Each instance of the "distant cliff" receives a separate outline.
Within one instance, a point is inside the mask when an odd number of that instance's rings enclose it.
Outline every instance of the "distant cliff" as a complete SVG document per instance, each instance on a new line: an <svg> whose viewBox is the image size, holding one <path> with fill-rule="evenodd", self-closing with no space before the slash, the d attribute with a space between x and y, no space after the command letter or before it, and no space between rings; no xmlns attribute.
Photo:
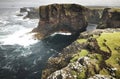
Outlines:
<svg viewBox="0 0 120 79"><path fill-rule="evenodd" d="M74 34L79 33L86 30L87 25L87 21L85 17L86 17L85 15L87 8L84 7L80 5L74 4L51 4L53 5L40 6L39 11L40 20L38 25L37 28L34 29L33 32L37 32L39 34L35 35L39 38L43 38L49 36L49 35L54 33L57 32L61 32L70 33Z"/></svg>
<svg viewBox="0 0 120 79"><path fill-rule="evenodd" d="M103 9L98 9L94 8L96 9L92 8L89 8L88 12L87 10L86 13L86 17L88 21L88 23L94 24L98 24L101 20L102 15L103 11Z"/></svg>
<svg viewBox="0 0 120 79"><path fill-rule="evenodd" d="M20 13L27 12L27 15L23 18L25 19L26 18L35 19L39 19L39 9L38 8L28 7L22 7L24 8L20 8ZM19 13L18 17L20 15Z"/></svg>
<svg viewBox="0 0 120 79"><path fill-rule="evenodd" d="M101 17L101 22L99 23L97 28L103 28L101 29L108 28L120 28L120 9L118 8L119 9L111 8L105 8L103 12L102 19Z"/></svg>

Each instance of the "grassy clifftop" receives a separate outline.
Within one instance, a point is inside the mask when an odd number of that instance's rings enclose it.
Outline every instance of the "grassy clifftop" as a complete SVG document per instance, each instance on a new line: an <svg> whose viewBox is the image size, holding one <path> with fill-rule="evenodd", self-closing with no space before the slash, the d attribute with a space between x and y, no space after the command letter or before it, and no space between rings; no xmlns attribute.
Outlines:
<svg viewBox="0 0 120 79"><path fill-rule="evenodd" d="M86 79L91 78L89 79L98 78L106 78L111 79L109 78L115 79L113 78L119 79L120 77L120 42L120 32L116 30L119 30L120 29L115 30L109 29L111 30L101 30L90 33L84 32L85 33L81 33L80 37L72 44L63 50L63 51L59 57L58 60L60 60L60 58L64 58L65 59L56 64L54 64L54 68L56 68L56 70L52 71L48 70L51 69L50 64L49 65L47 71L49 71L49 76L46 76L47 77L50 79L55 79L53 78L59 79L60 76L63 79ZM54 61L54 59L58 58L56 56L55 58L51 58L49 64L52 60L52 64ZM44 73L43 75L44 77L46 75ZM60 67L61 65L61 68L58 68L58 66ZM42 71L45 72L46 70ZM66 65L63 64L66 63ZM68 61L65 60L67 59ZM65 66L62 66L63 65Z"/></svg>

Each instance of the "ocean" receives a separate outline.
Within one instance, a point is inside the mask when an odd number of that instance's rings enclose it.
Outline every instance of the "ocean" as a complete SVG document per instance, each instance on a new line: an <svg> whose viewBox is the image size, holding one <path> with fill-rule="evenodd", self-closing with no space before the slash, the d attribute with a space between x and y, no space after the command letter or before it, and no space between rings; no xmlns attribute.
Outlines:
<svg viewBox="0 0 120 79"><path fill-rule="evenodd" d="M28 13L22 13L23 16L17 16L20 12L19 13L20 9L18 8L0 8L0 79L41 79L42 70L45 68L47 60L51 57L56 55L65 47L72 43L76 38L76 37L71 36L67 35L63 35L59 34L52 35L44 40L37 40L33 38L34 33L28 33L31 32L33 28L37 27L37 26L39 19L28 19L30 18L23 19L23 17Z"/></svg>

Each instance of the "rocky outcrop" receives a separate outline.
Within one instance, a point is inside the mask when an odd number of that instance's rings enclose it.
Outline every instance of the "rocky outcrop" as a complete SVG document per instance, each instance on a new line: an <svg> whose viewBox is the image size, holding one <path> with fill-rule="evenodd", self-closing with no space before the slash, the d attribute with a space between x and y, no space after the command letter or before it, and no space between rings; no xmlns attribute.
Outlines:
<svg viewBox="0 0 120 79"><path fill-rule="evenodd" d="M101 22L99 24L97 28L103 28L101 29L108 28L120 28L120 9L109 8L105 8L103 12L102 19L101 17Z"/></svg>
<svg viewBox="0 0 120 79"><path fill-rule="evenodd" d="M85 32L81 33L78 39L69 46L63 49L57 56L49 58L46 69L44 69L42 75L42 79L100 79L104 78L109 79L119 79L120 77L119 75L120 71L120 56L119 58L120 53L119 44L120 44L119 39L120 29L107 29L103 30L96 30L92 32Z"/></svg>
<svg viewBox="0 0 120 79"><path fill-rule="evenodd" d="M26 18L35 19L39 19L39 10L37 8L29 7L22 7L24 8L20 8L20 13L27 12L27 15L23 18L25 19ZM20 15L20 14L19 13L19 15Z"/></svg>
<svg viewBox="0 0 120 79"><path fill-rule="evenodd" d="M20 12L23 13L21 12L25 12L29 11L29 8L27 7L22 7L24 8L20 8Z"/></svg>
<svg viewBox="0 0 120 79"><path fill-rule="evenodd" d="M79 33L86 30L87 25L87 21L85 17L85 13L87 9L87 8L84 7L80 5L74 4L50 4L52 5L40 6L39 11L40 20L38 24L38 27L33 30L33 32L37 32L39 34L35 35L39 38L44 38L56 32L62 32L74 34Z"/></svg>

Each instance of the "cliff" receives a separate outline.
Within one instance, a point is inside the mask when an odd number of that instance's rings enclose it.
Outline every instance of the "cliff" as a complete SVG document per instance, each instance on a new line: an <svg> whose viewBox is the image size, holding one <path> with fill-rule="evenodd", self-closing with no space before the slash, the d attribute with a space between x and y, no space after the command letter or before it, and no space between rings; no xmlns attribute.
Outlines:
<svg viewBox="0 0 120 79"><path fill-rule="evenodd" d="M52 5L40 6L39 8L39 12L40 20L38 24L37 28L34 29L33 32L37 32L37 34L35 36L40 39L47 37L52 34L56 32L60 32L71 33L73 35L77 33L79 33L86 30L87 25L87 21L85 17L85 13L87 9L87 8L84 7L80 5L74 4L50 4Z"/></svg>
<svg viewBox="0 0 120 79"><path fill-rule="evenodd" d="M93 24L98 24L101 20L102 15L103 11L103 9L101 7L100 9L98 8L99 9L93 8L89 8L88 12L87 10L86 13L87 22Z"/></svg>
<svg viewBox="0 0 120 79"><path fill-rule="evenodd" d="M40 15L38 26L31 32L36 32L36 33L35 37L39 39L43 39L47 37L56 32L59 32L70 33L74 36L76 35L80 37L71 44L65 48L56 56L49 58L47 65L43 71L42 74L42 79L94 79L98 78L103 79L101 78L112 79L120 79L120 75L119 77L120 71L120 45L120 40L119 42L120 36L120 29L112 29L96 30L92 32L82 32L85 31L88 23L93 23L98 24L98 28L119 28L120 26L120 16L119 18L120 13L119 9L115 9L107 8L103 10L104 9L89 9L77 4L53 4L49 5L41 6L39 8L39 17Z"/></svg>
<svg viewBox="0 0 120 79"><path fill-rule="evenodd" d="M92 32L85 32L81 33L78 39L70 45L68 47L64 48L62 52L60 52L58 56L50 58L49 58L46 69L45 68L42 75L42 79L99 79L119 79L120 77L120 52L120 40L119 42L120 36L119 37L120 31L120 29L107 29L103 30L96 30Z"/></svg>
<svg viewBox="0 0 120 79"><path fill-rule="evenodd" d="M120 9L118 8L119 9L113 8L105 8L103 12L102 19L101 17L101 22L99 24L97 28L103 28L101 29L108 28L120 28Z"/></svg>

